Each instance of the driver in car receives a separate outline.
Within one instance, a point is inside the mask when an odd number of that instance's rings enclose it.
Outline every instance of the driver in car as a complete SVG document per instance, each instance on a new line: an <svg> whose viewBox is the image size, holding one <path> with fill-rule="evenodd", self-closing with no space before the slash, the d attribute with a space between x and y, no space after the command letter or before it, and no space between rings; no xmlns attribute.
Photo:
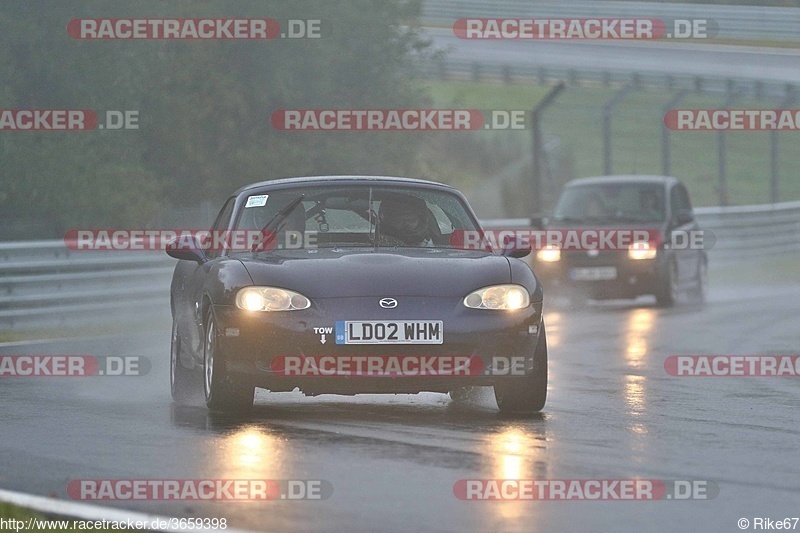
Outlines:
<svg viewBox="0 0 800 533"><path fill-rule="evenodd" d="M432 225L435 221L424 200L417 197L405 195L399 195L386 198L381 202L378 215L381 235L392 237L406 246L425 247L434 247L434 234L432 230Z"/></svg>

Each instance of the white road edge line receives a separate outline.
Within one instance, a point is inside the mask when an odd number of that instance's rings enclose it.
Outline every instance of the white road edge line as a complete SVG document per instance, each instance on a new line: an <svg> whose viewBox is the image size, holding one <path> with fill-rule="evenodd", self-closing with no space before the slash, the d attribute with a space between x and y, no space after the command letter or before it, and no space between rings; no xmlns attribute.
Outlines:
<svg viewBox="0 0 800 533"><path fill-rule="evenodd" d="M32 495L0 489L0 501L47 514L60 516L72 520L120 522L146 522L151 524L155 521L163 521L167 523L175 517L169 517L98 506L84 503L72 502ZM252 531L228 527L224 528L205 528L183 529L177 528L157 529L147 528L148 531L183 532L216 532L225 531L225 533L252 533Z"/></svg>

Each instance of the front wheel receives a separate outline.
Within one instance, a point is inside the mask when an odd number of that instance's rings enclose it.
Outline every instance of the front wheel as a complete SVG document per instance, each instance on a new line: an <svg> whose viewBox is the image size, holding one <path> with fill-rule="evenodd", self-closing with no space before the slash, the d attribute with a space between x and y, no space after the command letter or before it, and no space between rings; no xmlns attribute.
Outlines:
<svg viewBox="0 0 800 533"><path fill-rule="evenodd" d="M672 307L677 302L679 295L677 267L677 263L672 259L666 267L664 272L659 282L659 287L656 296L656 302L659 307Z"/></svg>
<svg viewBox="0 0 800 533"><path fill-rule="evenodd" d="M249 411L253 404L254 398L254 387L234 379L228 372L225 357L220 348L218 332L212 309L209 309L206 316L204 350L204 390L206 404L210 410L232 412L244 412Z"/></svg>
<svg viewBox="0 0 800 533"><path fill-rule="evenodd" d="M494 385L495 397L500 411L505 414L529 415L541 411L545 406L547 395L548 373L548 356L545 327L543 323L534 354L533 369L532 373L523 377L508 377Z"/></svg>

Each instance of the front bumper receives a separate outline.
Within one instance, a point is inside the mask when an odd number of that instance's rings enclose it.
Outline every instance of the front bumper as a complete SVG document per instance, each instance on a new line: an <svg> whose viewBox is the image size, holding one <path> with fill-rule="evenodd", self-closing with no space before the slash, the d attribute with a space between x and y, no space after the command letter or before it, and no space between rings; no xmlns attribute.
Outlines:
<svg viewBox="0 0 800 533"><path fill-rule="evenodd" d="M633 260L628 258L626 251L605 251L593 258L584 251L563 251L561 261L552 262L532 261L532 267L537 277L551 294L579 294L588 298L597 299L634 298L641 295L656 293L659 289L665 263L661 251L655 259ZM617 271L615 278L594 280L575 279L574 272L579 269L606 269L613 268Z"/></svg>
<svg viewBox="0 0 800 533"><path fill-rule="evenodd" d="M524 373L533 372L533 354L538 339L542 308L541 302L534 302L527 308L510 312L467 309L460 299L414 297L398 298L400 305L393 310L378 307L378 297L317 299L307 310L284 312L248 312L232 306L214 306L214 312L220 337L218 347L229 373L256 386L274 391L290 391L298 388L309 395L327 393L346 394L387 392L414 393L423 391L444 392L463 386L492 385L499 379L510 379L505 375L498 377L497 358L524 360ZM483 373L470 372L466 375L400 375L375 377L366 375L337 375L331 376L285 375L276 370L276 358L321 358L327 356L335 358L348 357L420 357L453 359L458 356L479 358ZM443 343L424 345L354 345L336 344L335 322L348 320L441 320L443 330Z"/></svg>

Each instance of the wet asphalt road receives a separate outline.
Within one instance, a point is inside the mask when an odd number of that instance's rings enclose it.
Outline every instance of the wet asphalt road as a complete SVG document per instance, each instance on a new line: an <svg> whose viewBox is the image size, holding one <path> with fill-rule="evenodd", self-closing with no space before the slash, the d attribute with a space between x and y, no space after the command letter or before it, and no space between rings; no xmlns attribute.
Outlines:
<svg viewBox="0 0 800 533"><path fill-rule="evenodd" d="M66 498L66 484L73 479L158 478L228 478L323 479L331 482L335 492L328 500L213 503L175 502L118 502L110 505L166 515L225 517L231 526L268 531L738 531L738 518L768 517L773 519L800 516L799 378L677 378L666 375L662 361L671 354L737 354L796 353L800 286L744 287L714 287L706 308L686 306L661 311L646 302L597 304L580 311L559 310L546 314L550 348L551 389L547 408L538 418L517 420L500 417L489 390L479 390L470 401L456 403L441 394L306 398L296 393L273 394L258 391L254 413L245 421L208 415L204 407L176 407L168 394L168 328L145 335L2 348L4 354L146 355L155 365L148 376L121 378L3 378L0 382L0 488ZM453 483L464 478L631 478L711 480L719 485L719 496L709 501L542 502L459 501L453 494Z"/></svg>

